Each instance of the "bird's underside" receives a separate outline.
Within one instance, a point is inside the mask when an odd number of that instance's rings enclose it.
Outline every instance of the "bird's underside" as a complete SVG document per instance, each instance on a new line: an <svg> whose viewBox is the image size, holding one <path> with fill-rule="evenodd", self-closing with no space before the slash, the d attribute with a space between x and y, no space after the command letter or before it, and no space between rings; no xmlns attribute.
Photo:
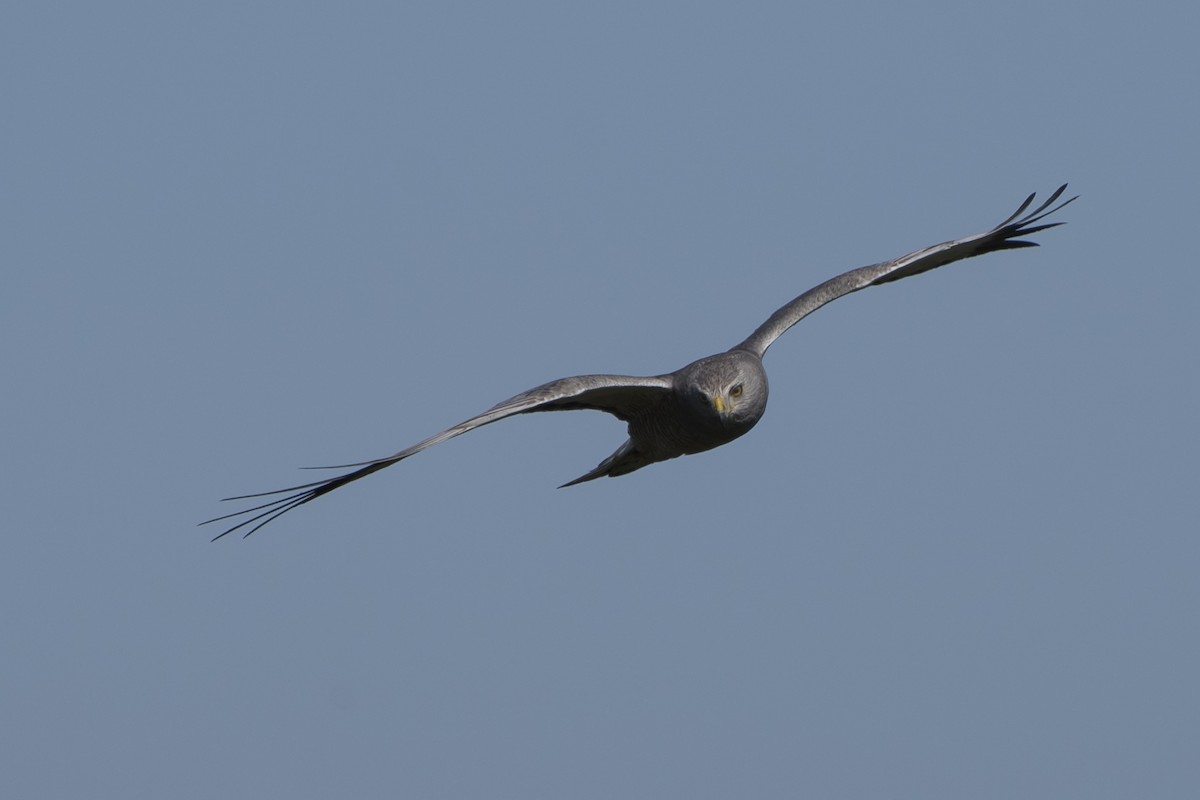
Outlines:
<svg viewBox="0 0 1200 800"><path fill-rule="evenodd" d="M833 300L863 288L919 274L959 260L996 251L1038 246L1020 238L1062 224L1040 222L1077 198L1073 197L1055 205L1067 187L1064 183L1041 205L1028 212L1035 196L1031 194L1011 217L984 233L935 245L893 260L846 272L805 292L775 312L745 340L728 351L693 362L674 372L657 376L582 375L552 381L519 394L470 419L383 459L330 468L352 470L331 478L269 492L225 498L229 500L271 499L243 510L206 520L203 524L245 517L216 536L214 540L246 527L245 537L292 509L470 430L519 414L548 411L587 409L607 412L628 424L629 439L594 469L562 486L627 474L653 463L718 447L748 432L764 413L768 388L761 358L776 339L811 312Z"/></svg>

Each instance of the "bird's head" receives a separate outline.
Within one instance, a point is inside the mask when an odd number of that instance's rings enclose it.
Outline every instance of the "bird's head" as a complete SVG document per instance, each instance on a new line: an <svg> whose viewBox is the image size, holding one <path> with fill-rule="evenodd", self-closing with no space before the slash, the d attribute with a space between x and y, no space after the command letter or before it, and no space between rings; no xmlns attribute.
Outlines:
<svg viewBox="0 0 1200 800"><path fill-rule="evenodd" d="M767 379L760 358L746 351L736 350L699 360L682 369L680 373L685 390L684 396L697 421L705 421L707 427L721 430L728 441L749 431L764 414L768 395Z"/></svg>

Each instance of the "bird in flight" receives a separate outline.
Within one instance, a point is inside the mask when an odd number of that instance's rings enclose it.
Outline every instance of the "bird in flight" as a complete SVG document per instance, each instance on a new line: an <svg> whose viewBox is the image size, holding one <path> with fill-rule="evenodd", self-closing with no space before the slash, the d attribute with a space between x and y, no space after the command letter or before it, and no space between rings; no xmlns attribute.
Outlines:
<svg viewBox="0 0 1200 800"><path fill-rule="evenodd" d="M986 232L935 245L892 260L849 271L814 287L777 310L747 338L726 352L702 358L670 373L647 377L599 374L568 377L543 384L504 401L489 410L392 455L374 460L330 468L352 470L328 479L268 492L231 497L225 500L252 500L283 495L258 505L208 520L201 525L247 517L216 536L214 540L246 527L245 537L291 510L463 433L514 415L533 412L590 409L609 413L628 424L628 440L598 466L562 486L570 486L602 477L621 476L657 462L712 449L746 434L763 416L769 388L762 360L768 348L786 331L810 313L829 302L860 289L913 276L970 257L1002 250L1038 246L1020 238L1064 223L1040 223L1077 198L1055 204L1066 190L1066 183L1030 212L1035 197L1032 193L1010 217Z"/></svg>

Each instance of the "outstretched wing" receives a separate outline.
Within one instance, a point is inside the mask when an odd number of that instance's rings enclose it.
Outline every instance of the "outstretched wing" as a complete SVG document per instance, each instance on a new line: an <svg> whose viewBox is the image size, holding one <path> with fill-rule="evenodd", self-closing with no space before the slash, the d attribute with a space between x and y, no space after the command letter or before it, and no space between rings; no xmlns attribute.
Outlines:
<svg viewBox="0 0 1200 800"><path fill-rule="evenodd" d="M226 498L224 500L240 500L278 495L286 496L243 510L207 520L200 525L254 514L215 536L213 541L249 525L247 536L289 511L332 491L445 441L479 427L518 414L540 411L591 409L603 411L625 420L662 401L673 387L669 376L639 377L608 375L586 375L561 379L533 388L495 406L491 409L406 449L384 458L329 468L334 469L358 467L352 471L329 479L273 491Z"/></svg>
<svg viewBox="0 0 1200 800"><path fill-rule="evenodd" d="M1032 193L1011 217L987 232L925 248L897 259L847 272L809 290L775 312L751 336L734 348L753 352L761 357L772 343L797 322L826 303L863 288L916 275L959 260L1000 250L1039 246L1035 242L1023 241L1017 238L1060 225L1065 223L1035 224L1073 201L1075 196L1053 207L1066 188L1064 183L1044 203L1026 214L1036 195Z"/></svg>

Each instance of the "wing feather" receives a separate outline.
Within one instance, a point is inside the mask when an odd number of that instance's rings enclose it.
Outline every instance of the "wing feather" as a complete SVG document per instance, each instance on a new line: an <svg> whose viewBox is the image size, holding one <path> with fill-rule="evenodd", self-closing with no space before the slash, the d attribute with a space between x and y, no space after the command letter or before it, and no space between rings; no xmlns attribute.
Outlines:
<svg viewBox="0 0 1200 800"><path fill-rule="evenodd" d="M207 520L200 525L252 515L218 534L214 540L249 526L244 536L248 536L288 511L445 441L477 428L517 414L544 411L587 409L604 411L624 420L661 401L671 392L672 384L669 376L641 377L609 375L585 375L556 380L531 389L505 401L478 415L405 449L384 458L331 468L356 468L351 472L331 478L272 491L225 498L229 501L286 495L253 507Z"/></svg>
<svg viewBox="0 0 1200 800"><path fill-rule="evenodd" d="M996 251L1038 246L1035 242L1019 240L1015 237L1028 235L1064 224L1060 222L1035 225L1040 221L1074 201L1076 196L1054 205L1066 189L1065 183L1031 212L1025 213L1037 196L1032 193L1009 218L986 232L928 247L897 259L853 270L831 279L809 290L775 312L744 341L734 348L750 351L761 357L775 340L804 317L831 301L866 287L893 281L919 274L956 261Z"/></svg>

